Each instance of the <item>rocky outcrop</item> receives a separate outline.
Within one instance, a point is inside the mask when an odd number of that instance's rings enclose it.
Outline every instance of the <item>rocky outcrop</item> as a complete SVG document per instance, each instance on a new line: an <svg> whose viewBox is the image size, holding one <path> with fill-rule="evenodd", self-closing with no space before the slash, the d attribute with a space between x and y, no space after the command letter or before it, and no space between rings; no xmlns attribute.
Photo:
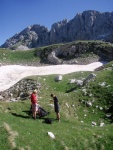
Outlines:
<svg viewBox="0 0 113 150"><path fill-rule="evenodd" d="M49 54L48 54L47 58L48 62L50 62L52 64L58 64L56 65L61 64L64 62L62 60L57 57L61 54L62 54L61 50L58 48L54 50Z"/></svg>
<svg viewBox="0 0 113 150"><path fill-rule="evenodd" d="M2 92L0 92L0 99L1 101L5 101L14 102L20 100L30 100L30 95L34 89L37 89L39 93L40 92L41 84L36 81L37 80L27 79L23 79L10 88Z"/></svg>
<svg viewBox="0 0 113 150"><path fill-rule="evenodd" d="M111 43L96 41L81 41L77 42L72 42L67 44L57 45L42 49L37 49L35 52L36 55L40 56L42 62L47 62L51 64L76 64L83 65L88 64L93 62L102 61L108 61L108 62L113 60L113 45L109 44Z"/></svg>
<svg viewBox="0 0 113 150"><path fill-rule="evenodd" d="M33 25L25 29L21 32L16 34L5 42L1 47L3 48L7 48L18 49L20 45L21 46L25 46L25 49L28 48L28 49L43 46L59 43L65 43L77 40L103 40L109 42L113 42L113 12L110 13L110 12L101 13L97 11L91 10L87 11L82 12L84 13L77 13L77 14L72 20L68 21L65 18L64 20L53 24L50 31L45 27L43 26L37 25Z"/></svg>

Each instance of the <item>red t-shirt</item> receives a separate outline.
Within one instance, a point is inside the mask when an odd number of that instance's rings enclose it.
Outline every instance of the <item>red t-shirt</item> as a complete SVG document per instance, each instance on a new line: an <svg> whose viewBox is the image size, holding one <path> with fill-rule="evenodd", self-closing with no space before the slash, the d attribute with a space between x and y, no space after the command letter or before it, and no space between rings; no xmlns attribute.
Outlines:
<svg viewBox="0 0 113 150"><path fill-rule="evenodd" d="M37 104L37 97L33 92L31 95L31 103L35 104L36 102Z"/></svg>

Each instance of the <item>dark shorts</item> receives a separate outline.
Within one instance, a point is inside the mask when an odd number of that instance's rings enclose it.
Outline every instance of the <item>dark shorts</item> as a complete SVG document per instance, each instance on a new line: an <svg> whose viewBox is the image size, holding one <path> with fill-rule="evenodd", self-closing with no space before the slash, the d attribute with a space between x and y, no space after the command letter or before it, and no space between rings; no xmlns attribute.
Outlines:
<svg viewBox="0 0 113 150"><path fill-rule="evenodd" d="M58 104L56 107L55 105L55 112L58 113L59 113L60 108L59 108Z"/></svg>

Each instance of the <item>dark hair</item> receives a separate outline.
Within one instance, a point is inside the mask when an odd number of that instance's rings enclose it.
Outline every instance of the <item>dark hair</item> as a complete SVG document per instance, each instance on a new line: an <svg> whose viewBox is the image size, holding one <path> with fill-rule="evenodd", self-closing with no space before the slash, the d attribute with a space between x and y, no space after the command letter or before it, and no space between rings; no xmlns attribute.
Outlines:
<svg viewBox="0 0 113 150"><path fill-rule="evenodd" d="M53 94L49 95L52 97L53 97Z"/></svg>

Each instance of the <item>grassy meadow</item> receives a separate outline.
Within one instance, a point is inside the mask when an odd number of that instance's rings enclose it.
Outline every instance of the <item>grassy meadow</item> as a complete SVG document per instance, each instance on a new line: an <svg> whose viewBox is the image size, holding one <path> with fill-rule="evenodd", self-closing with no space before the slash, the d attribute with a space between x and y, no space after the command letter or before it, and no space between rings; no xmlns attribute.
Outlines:
<svg viewBox="0 0 113 150"><path fill-rule="evenodd" d="M32 76L28 78L35 80L41 84L41 88L39 94L39 103L44 109L50 113L47 117L53 120L53 124L47 124L44 122L44 118L39 119L38 115L36 120L32 119L30 112L29 114L30 106L30 99L23 100L16 102L8 102L0 101L0 149L3 150L113 150L113 117L106 117L106 114L113 114L113 62L110 62L101 70L93 72L96 74L96 79L92 80L86 85L79 87L75 84L69 84L69 79L76 79L81 80L91 74L92 72L79 72L63 75L63 80L59 82L55 82L56 75L42 76ZM30 64L39 62L40 58L34 56L34 50L22 51L15 51L3 49L0 49L0 63L5 64ZM55 120L56 116L54 112L54 108L52 107L50 101L51 99L50 94L53 93L59 98L60 107L61 121L59 122ZM51 132L55 135L55 139L50 138L47 133ZM88 106L86 102L92 102L92 106ZM95 122L96 124L94 127L91 122ZM104 122L104 127L99 125Z"/></svg>
<svg viewBox="0 0 113 150"><path fill-rule="evenodd" d="M39 57L35 57L34 54L34 50L32 49L33 50L29 50L26 52L27 51L14 50L4 49L0 48L0 63L5 64L30 64L28 65L35 63L40 62L40 58Z"/></svg>
<svg viewBox="0 0 113 150"><path fill-rule="evenodd" d="M93 72L96 74L96 79L92 80L86 85L79 87L75 84L69 84L69 80L74 78L79 79L86 78L91 72L79 72L63 75L63 80L59 82L54 81L56 75L42 76L33 76L28 78L35 79L41 84L41 88L39 94L39 103L45 110L51 112L47 117L53 120L53 124L47 124L44 122L44 118L38 119L38 115L36 120L32 119L31 114L29 114L30 104L30 98L23 101L13 102L0 102L0 149L3 150L113 150L113 122L112 118L107 118L106 115L108 109L113 106L113 72L112 68L113 62L108 63L103 70ZM59 122L55 120L56 116L53 108L50 104L51 97L50 96L51 93L53 93L59 98L60 107L61 121ZM47 133L51 132L55 135L55 139L50 138ZM85 102L93 101L93 106L87 106ZM92 126L92 122L96 122L96 126ZM100 123L104 123L104 126L100 126ZM101 86L103 82L105 86ZM111 109L109 113L113 113ZM86 92L84 95L84 88Z"/></svg>

